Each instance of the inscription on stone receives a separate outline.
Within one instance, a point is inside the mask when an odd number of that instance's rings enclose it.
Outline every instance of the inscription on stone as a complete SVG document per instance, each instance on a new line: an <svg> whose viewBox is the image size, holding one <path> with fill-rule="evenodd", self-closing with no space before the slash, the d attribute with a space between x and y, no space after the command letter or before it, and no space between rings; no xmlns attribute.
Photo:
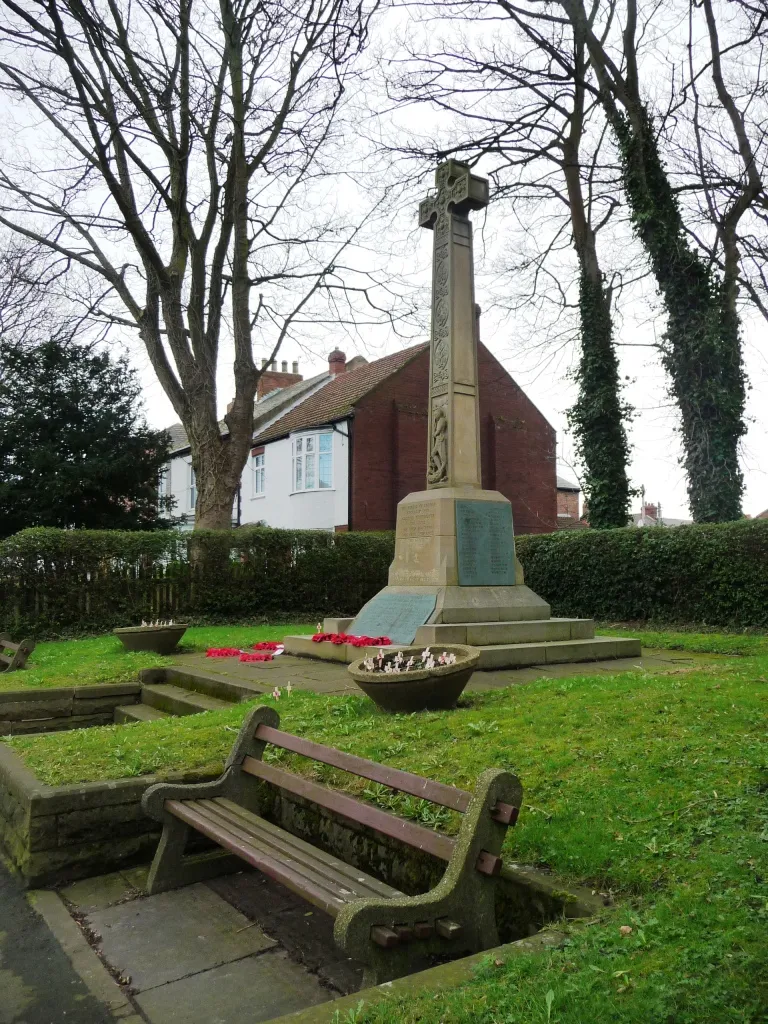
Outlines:
<svg viewBox="0 0 768 1024"><path fill-rule="evenodd" d="M435 526L436 510L435 503L426 501L409 503L398 508L397 534L398 538L406 539L421 538L431 538L435 533Z"/></svg>
<svg viewBox="0 0 768 1024"><path fill-rule="evenodd" d="M511 506L507 503L470 500L457 500L455 504L459 585L464 586L511 586L515 584L515 563L514 540Z"/></svg>
<svg viewBox="0 0 768 1024"><path fill-rule="evenodd" d="M402 594L381 592L365 605L349 628L349 632L354 635L377 636L387 636L393 643L404 644L412 644L419 626L424 625L433 613L436 602L436 595Z"/></svg>

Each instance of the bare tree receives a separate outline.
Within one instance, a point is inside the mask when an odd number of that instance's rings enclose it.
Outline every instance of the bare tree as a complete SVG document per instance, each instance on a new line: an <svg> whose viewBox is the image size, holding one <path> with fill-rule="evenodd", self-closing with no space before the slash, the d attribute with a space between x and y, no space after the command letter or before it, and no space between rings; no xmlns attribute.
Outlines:
<svg viewBox="0 0 768 1024"><path fill-rule="evenodd" d="M697 243L722 273L729 309L737 315L743 303L740 294L745 294L768 320L768 192L765 187L768 150L768 86L764 77L768 54L768 9L737 0L725 12L710 0L688 1L688 58L682 92L689 100L676 114L689 129L684 138L671 140L676 150L675 170L681 176L683 193L698 202L698 220L690 229Z"/></svg>
<svg viewBox="0 0 768 1024"><path fill-rule="evenodd" d="M49 251L55 273L81 273L88 307L106 322L137 330L158 378L188 434L197 481L196 527L226 528L252 436L253 403L260 372L253 354L255 341L273 357L298 321L314 316L322 295L336 304L352 296L342 279L342 252L354 242L361 221L335 209L327 175L339 172L337 122L377 0L111 0L0 0L0 89L15 102L15 150L5 152L0 170L0 224ZM224 342L234 346L235 397L226 415L226 437L222 437L216 414L216 375ZM364 285L355 294L368 299Z"/></svg>

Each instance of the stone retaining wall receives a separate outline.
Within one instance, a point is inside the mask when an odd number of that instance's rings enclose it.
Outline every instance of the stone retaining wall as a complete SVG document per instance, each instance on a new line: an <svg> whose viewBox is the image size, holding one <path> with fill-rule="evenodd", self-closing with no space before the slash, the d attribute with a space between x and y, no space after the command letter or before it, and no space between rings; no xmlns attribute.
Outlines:
<svg viewBox="0 0 768 1024"><path fill-rule="evenodd" d="M150 860L158 843L159 825L142 814L140 802L143 791L158 780L154 776L73 786L50 787L39 782L10 747L0 743L0 851L29 887L39 887L103 873L134 863ZM260 787L261 812L283 827L408 893L422 892L434 884L445 867L441 861L267 784L254 780ZM598 905L587 890L568 888L557 878L521 865L505 864L499 883L497 913L503 942L533 934L545 923L561 916L576 917L594 914ZM243 867L241 862L224 857L219 872L211 861L212 874ZM173 781L205 781L198 775Z"/></svg>
<svg viewBox="0 0 768 1024"><path fill-rule="evenodd" d="M42 688L0 691L0 736L27 734L102 725L112 724L116 707L141 702L141 684L137 682L46 689Z"/></svg>

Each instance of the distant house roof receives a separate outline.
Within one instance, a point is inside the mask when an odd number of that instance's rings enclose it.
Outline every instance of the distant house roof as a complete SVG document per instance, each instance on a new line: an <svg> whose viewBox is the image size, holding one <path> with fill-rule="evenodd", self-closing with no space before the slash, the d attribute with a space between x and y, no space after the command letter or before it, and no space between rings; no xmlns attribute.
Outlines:
<svg viewBox="0 0 768 1024"><path fill-rule="evenodd" d="M760 519L768 519L768 509L766 509L766 510L756 516L755 518Z"/></svg>
<svg viewBox="0 0 768 1024"><path fill-rule="evenodd" d="M693 520L666 517L656 518L646 515L644 516L640 513L636 513L631 516L630 525L654 527L654 526L669 527L676 527L686 525L692 525Z"/></svg>
<svg viewBox="0 0 768 1024"><path fill-rule="evenodd" d="M558 475L556 479L557 480L556 484L557 490L580 492L580 486L571 482L565 478Z"/></svg>
<svg viewBox="0 0 768 1024"><path fill-rule="evenodd" d="M310 393L324 382L330 379L328 373L324 373L283 388L273 390L254 405L254 430L257 431L273 420L284 410L292 406L306 394ZM190 448L189 441L182 424L176 423L167 428L171 436L171 454L176 455ZM223 436L229 432L226 423L222 420L218 425Z"/></svg>
<svg viewBox="0 0 768 1024"><path fill-rule="evenodd" d="M261 444L276 440L293 432L339 421L350 416L356 403L378 385L426 349L427 344L420 344L371 362L356 366L332 378L301 402L273 422L254 437L254 443Z"/></svg>

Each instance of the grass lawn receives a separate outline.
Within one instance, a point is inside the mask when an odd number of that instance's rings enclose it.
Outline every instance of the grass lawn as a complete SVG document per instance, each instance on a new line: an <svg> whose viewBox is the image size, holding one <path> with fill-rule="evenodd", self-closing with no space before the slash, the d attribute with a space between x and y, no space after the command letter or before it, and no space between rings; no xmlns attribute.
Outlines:
<svg viewBox="0 0 768 1024"><path fill-rule="evenodd" d="M614 636L639 636L644 647L654 649L665 649L738 656L768 654L768 633L732 633L681 631L678 626L673 629L636 627L629 625L600 624L596 630L597 635Z"/></svg>
<svg viewBox="0 0 768 1024"><path fill-rule="evenodd" d="M383 762L469 788L485 766L502 765L520 774L526 797L518 826L510 834L507 855L521 861L549 865L564 877L614 894L616 905L585 925L573 925L565 948L500 962L491 957L472 981L449 990L363 1008L348 1020L368 1024L711 1024L768 1021L768 654L754 654L700 669L657 674L581 675L469 696L464 707L448 712L392 717L377 712L367 699L295 692L276 701L286 729ZM14 739L10 744L45 782L75 782L192 768L219 770L246 709L243 705L190 718ZM373 785L349 780L350 789L365 787L366 796L429 824L435 821L418 801L385 795ZM315 776L341 785L344 775L322 767Z"/></svg>
<svg viewBox="0 0 768 1024"><path fill-rule="evenodd" d="M124 682L135 679L139 669L169 664L171 659L150 653L126 652L118 638L111 634L100 636L40 643L36 647L23 670L0 675L0 691L34 687L54 687ZM261 640L277 640L289 633L312 633L316 628L314 624L278 624L249 626L201 626L188 628L179 647L180 651L203 650L216 646L232 646L245 647Z"/></svg>

